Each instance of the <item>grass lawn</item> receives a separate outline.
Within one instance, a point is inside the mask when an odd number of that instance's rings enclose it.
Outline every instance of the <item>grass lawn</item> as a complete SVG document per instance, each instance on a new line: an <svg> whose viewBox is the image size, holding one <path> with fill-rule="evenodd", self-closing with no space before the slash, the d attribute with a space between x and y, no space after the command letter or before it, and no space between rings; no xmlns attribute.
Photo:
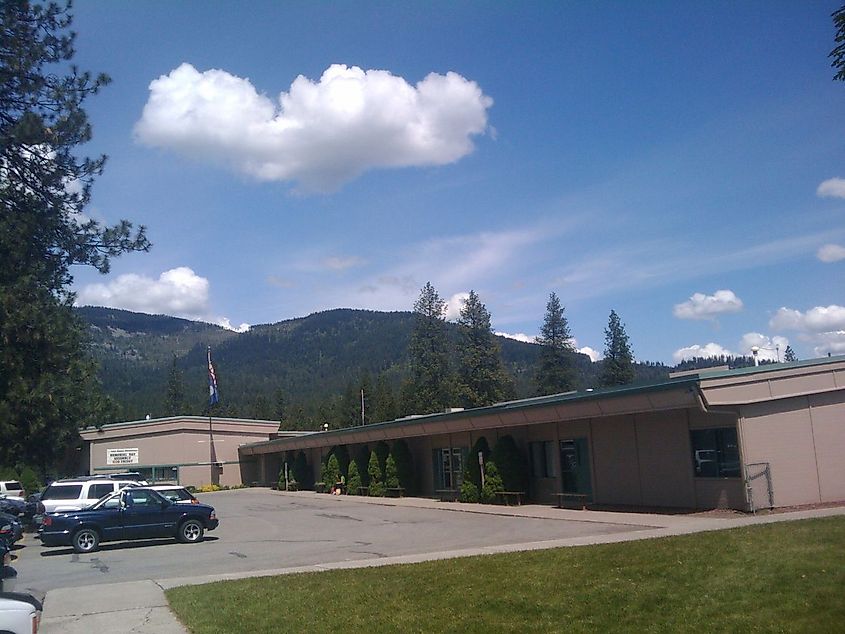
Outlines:
<svg viewBox="0 0 845 634"><path fill-rule="evenodd" d="M678 632L845 632L845 516L768 525L637 542L474 557L417 564L260 578L175 588L166 592L170 605L192 633L363 632Z"/></svg>

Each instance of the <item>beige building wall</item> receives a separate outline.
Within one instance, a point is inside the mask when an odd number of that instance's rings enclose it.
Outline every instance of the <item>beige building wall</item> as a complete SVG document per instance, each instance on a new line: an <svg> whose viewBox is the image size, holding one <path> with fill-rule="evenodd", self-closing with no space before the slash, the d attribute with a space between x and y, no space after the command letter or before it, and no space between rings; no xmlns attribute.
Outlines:
<svg viewBox="0 0 845 634"><path fill-rule="evenodd" d="M800 397L752 404L742 407L741 438L745 454L745 464L767 462L770 466L775 507L817 503L821 501L812 421L807 398Z"/></svg>
<svg viewBox="0 0 845 634"><path fill-rule="evenodd" d="M814 445L816 450L820 498L821 502L827 502L845 500L845 392L833 392L832 393L813 395L809 400Z"/></svg>
<svg viewBox="0 0 845 634"><path fill-rule="evenodd" d="M617 505L641 505L643 500L639 470L636 433L631 416L612 416L591 421L592 438L591 447L594 479L593 484L594 501L601 504Z"/></svg>

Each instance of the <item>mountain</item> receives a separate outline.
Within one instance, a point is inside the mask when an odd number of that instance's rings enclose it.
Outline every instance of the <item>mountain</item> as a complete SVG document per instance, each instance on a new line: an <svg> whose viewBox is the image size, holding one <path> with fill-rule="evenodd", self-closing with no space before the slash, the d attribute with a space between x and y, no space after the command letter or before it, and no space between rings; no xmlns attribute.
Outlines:
<svg viewBox="0 0 845 634"><path fill-rule="evenodd" d="M161 315L149 315L108 308L84 307L76 310L90 328L92 354L100 364L100 379L107 394L118 404L118 416L128 420L167 415L168 379L173 363L181 374L186 400L180 413L200 415L207 412L207 384L206 351L210 345L221 397L219 415L274 419L279 415L278 394L283 395L286 428L317 428L323 421L338 426L349 420L349 409L355 410L362 380L374 386L379 375L398 399L399 387L406 374L408 343L414 319L412 312L382 312L346 309L331 310L281 322L255 326L245 333L236 333L214 325ZM505 365L514 380L517 398L533 396L532 375L540 346L497 336ZM575 359L581 387L596 385L598 366L579 353ZM665 378L668 368L653 364L637 364L638 381ZM457 338L457 325L447 324L450 338Z"/></svg>

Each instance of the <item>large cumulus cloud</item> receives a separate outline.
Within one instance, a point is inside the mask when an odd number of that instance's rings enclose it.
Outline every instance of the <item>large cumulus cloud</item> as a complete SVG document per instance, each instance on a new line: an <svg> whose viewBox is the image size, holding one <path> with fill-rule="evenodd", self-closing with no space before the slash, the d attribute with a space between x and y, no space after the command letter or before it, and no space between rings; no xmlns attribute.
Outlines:
<svg viewBox="0 0 845 634"><path fill-rule="evenodd" d="M487 110L493 103L477 84L451 71L444 75L431 73L415 85L385 70L369 70L338 64L331 65L316 82L300 74L276 102L258 92L249 80L217 69L200 72L187 62L150 83L150 96L135 127L136 138L144 144L172 150L196 159L219 161L263 181L295 181L310 190L331 190L372 168L452 164L473 151L472 137L484 133L487 127Z"/></svg>

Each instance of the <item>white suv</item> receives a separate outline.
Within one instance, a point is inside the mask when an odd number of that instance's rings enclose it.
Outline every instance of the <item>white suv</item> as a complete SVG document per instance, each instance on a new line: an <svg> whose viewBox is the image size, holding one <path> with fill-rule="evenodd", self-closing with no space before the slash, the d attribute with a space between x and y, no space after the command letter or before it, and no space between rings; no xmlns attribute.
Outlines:
<svg viewBox="0 0 845 634"><path fill-rule="evenodd" d="M131 480L117 480L105 477L92 477L85 478L55 481L47 487L40 498L39 513L63 512L80 510L93 504L101 498L129 486L138 486L139 482Z"/></svg>
<svg viewBox="0 0 845 634"><path fill-rule="evenodd" d="M8 481L0 481L0 496L13 497L17 497L25 500L26 495L22 485L19 481L13 480Z"/></svg>

